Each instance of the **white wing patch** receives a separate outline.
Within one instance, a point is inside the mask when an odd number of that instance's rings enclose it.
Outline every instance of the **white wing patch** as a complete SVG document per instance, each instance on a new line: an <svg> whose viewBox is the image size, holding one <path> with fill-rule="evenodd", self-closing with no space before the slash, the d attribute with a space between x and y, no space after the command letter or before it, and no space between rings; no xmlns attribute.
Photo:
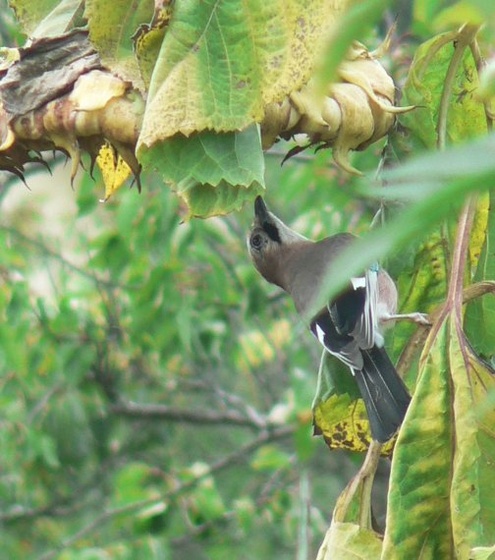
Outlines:
<svg viewBox="0 0 495 560"><path fill-rule="evenodd" d="M354 290L358 289L359 288L365 288L366 286L366 281L365 277L354 277L350 279Z"/></svg>
<svg viewBox="0 0 495 560"><path fill-rule="evenodd" d="M318 323L316 323L316 334L317 338L321 345L325 347L325 333Z"/></svg>

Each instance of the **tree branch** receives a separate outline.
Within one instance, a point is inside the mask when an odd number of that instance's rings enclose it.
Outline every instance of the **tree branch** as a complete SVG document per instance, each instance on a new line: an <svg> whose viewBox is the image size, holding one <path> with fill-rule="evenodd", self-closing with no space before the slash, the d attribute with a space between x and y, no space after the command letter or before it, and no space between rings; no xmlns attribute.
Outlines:
<svg viewBox="0 0 495 560"><path fill-rule="evenodd" d="M249 417L233 411L220 412L208 410L183 409L171 406L158 404L137 404L132 402L122 403L110 405L110 411L117 415L133 418L150 419L158 419L195 424L213 424L241 426L258 429L269 429L271 426L266 417L259 415L250 415Z"/></svg>

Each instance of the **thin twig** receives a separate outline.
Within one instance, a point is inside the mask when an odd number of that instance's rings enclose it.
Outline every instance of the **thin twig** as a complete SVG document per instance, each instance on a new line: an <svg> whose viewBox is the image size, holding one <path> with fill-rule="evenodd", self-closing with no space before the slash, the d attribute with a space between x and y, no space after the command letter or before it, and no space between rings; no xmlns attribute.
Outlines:
<svg viewBox="0 0 495 560"><path fill-rule="evenodd" d="M46 408L47 403L49 402L52 397L61 391L65 388L65 383L61 383L59 382L47 390L38 401L31 409L27 417L26 424L28 425L32 424L38 414L42 413Z"/></svg>
<svg viewBox="0 0 495 560"><path fill-rule="evenodd" d="M227 403L231 409L235 407L242 410L247 418L251 419L256 425L261 426L266 425L266 420L261 413L239 396L228 392L216 386L215 392L222 401L222 404Z"/></svg>

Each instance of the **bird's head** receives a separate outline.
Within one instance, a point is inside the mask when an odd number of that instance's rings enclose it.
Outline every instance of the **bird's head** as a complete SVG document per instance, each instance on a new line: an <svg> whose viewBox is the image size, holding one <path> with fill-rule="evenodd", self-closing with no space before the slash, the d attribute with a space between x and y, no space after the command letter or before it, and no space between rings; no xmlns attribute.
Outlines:
<svg viewBox="0 0 495 560"><path fill-rule="evenodd" d="M261 196L255 198L254 209L255 218L248 239L248 245L251 257L255 266L265 279L284 288L284 284L281 275L283 260L290 253L292 245L308 240L291 229L272 213L268 209Z"/></svg>

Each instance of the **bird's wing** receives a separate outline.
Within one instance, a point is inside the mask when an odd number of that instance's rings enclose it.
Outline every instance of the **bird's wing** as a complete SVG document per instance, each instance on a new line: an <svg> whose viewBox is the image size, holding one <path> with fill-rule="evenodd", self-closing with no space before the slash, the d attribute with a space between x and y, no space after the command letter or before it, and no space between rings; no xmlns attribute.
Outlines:
<svg viewBox="0 0 495 560"><path fill-rule="evenodd" d="M381 342L381 338L378 332L376 314L379 293L378 288L378 267L372 267L366 271L365 276L352 278L348 289L329 304L329 312L338 332L344 335L350 335L361 349L368 349Z"/></svg>
<svg viewBox="0 0 495 560"><path fill-rule="evenodd" d="M339 332L334 322L328 309L325 309L314 318L310 325L310 329L314 335L326 350L331 354L337 357L344 363L353 370L361 370L363 366L363 358L359 347L352 335Z"/></svg>

